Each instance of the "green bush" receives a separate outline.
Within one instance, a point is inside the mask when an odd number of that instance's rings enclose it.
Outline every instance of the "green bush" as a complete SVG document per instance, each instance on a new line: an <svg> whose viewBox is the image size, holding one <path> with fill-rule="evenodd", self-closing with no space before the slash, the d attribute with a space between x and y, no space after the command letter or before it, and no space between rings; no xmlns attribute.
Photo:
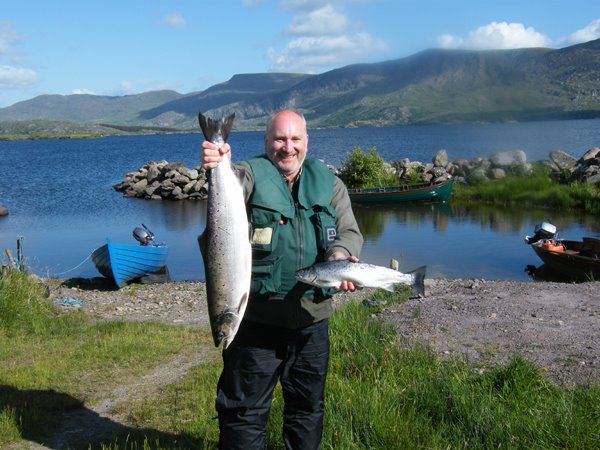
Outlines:
<svg viewBox="0 0 600 450"><path fill-rule="evenodd" d="M397 185L398 181L397 176L386 169L383 158L378 153L375 147L371 148L366 154L359 146L348 153L348 158L341 170L340 177L344 182L348 188L362 188L383 187Z"/></svg>

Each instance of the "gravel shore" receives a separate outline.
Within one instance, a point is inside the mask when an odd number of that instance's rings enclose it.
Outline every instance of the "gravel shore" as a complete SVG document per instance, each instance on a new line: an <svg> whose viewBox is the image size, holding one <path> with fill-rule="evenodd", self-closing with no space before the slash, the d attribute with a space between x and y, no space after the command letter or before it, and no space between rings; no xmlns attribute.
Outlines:
<svg viewBox="0 0 600 450"><path fill-rule="evenodd" d="M586 384L600 379L600 282L572 284L566 283L428 279L426 283L426 296L384 309L379 317L394 324L398 332L408 343L424 342L443 357L458 356L467 358L479 370L489 364L505 362L517 353L533 362L555 382L566 385ZM150 320L168 323L209 327L204 282L174 282L151 284L131 284L118 290L104 278L89 279L45 280L52 300L66 308L72 308L79 303L85 312L102 320L118 319L140 321ZM336 301L341 304L351 298L360 299L370 294L368 289L349 294L337 294Z"/></svg>

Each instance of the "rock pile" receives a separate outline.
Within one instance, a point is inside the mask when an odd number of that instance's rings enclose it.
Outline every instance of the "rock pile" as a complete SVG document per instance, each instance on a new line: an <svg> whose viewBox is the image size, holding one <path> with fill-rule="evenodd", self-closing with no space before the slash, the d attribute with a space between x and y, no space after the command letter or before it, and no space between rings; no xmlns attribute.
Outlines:
<svg viewBox="0 0 600 450"><path fill-rule="evenodd" d="M399 182L413 182L417 180L428 183L435 183L452 178L457 182L471 184L503 178L510 174L527 175L532 172L532 164L528 161L524 151L518 150L497 153L489 158L476 158L470 161L463 159L449 160L446 150L442 149L435 154L430 163L424 163L407 159L386 163L387 168L398 176ZM205 171L200 167L189 169L182 163L169 163L163 160L157 163L150 161L136 171L128 173L123 181L113 186L115 190L124 192L124 196L157 200L194 200L206 198L208 188ZM540 162L550 169L550 176L557 181L576 181L590 183L600 183L600 147L595 147L587 151L580 159L558 150L550 152L549 159ZM337 173L336 169L329 166L333 172Z"/></svg>
<svg viewBox="0 0 600 450"><path fill-rule="evenodd" d="M183 162L169 163L164 160L159 162L150 161L134 172L128 173L123 181L113 186L115 190L123 192L126 197L132 197L156 200L194 200L206 198L207 188L205 172L202 168L188 169Z"/></svg>
<svg viewBox="0 0 600 450"><path fill-rule="evenodd" d="M570 180L594 184L600 182L600 147L593 147L586 152L582 157L578 159L562 151L554 151L549 154L550 160L547 164L551 171L551 175L554 179L561 180Z"/></svg>
<svg viewBox="0 0 600 450"><path fill-rule="evenodd" d="M532 173L533 166L527 159L526 153L521 150L516 150L497 153L487 159L479 157L469 161L465 159L449 160L446 150L441 149L433 157L431 163L424 163L405 159L387 164L388 168L396 174L401 182L415 179L415 173L422 182L439 182L449 178L454 178L456 182L470 184L501 179L510 174L525 176ZM549 170L550 177L558 182L573 181L592 183L600 182L600 147L594 147L587 151L582 157L578 159L560 150L549 152L549 160L541 161Z"/></svg>

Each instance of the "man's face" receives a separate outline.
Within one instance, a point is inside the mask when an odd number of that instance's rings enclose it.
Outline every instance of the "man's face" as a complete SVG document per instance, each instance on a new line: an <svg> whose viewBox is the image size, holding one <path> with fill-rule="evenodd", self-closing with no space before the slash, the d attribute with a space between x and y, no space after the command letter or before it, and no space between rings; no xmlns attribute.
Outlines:
<svg viewBox="0 0 600 450"><path fill-rule="evenodd" d="M308 148L308 136L304 121L299 115L292 111L282 111L275 116L271 125L270 129L265 136L264 141L266 154L271 161L279 170L283 175L290 179L296 176L299 171L306 156Z"/></svg>

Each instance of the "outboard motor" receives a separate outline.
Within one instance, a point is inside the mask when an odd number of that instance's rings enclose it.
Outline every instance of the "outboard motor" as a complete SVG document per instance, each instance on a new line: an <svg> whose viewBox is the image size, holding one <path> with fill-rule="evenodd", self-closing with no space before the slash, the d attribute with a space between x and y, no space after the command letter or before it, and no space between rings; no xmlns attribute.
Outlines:
<svg viewBox="0 0 600 450"><path fill-rule="evenodd" d="M154 235L143 223L141 227L137 227L132 231L133 236L141 245L146 246L151 245L154 239Z"/></svg>
<svg viewBox="0 0 600 450"><path fill-rule="evenodd" d="M526 236L525 239L528 244L531 244L539 241L543 239L551 239L555 237L557 231L556 226L548 222L545 221L536 225L535 230L535 234L532 236Z"/></svg>

